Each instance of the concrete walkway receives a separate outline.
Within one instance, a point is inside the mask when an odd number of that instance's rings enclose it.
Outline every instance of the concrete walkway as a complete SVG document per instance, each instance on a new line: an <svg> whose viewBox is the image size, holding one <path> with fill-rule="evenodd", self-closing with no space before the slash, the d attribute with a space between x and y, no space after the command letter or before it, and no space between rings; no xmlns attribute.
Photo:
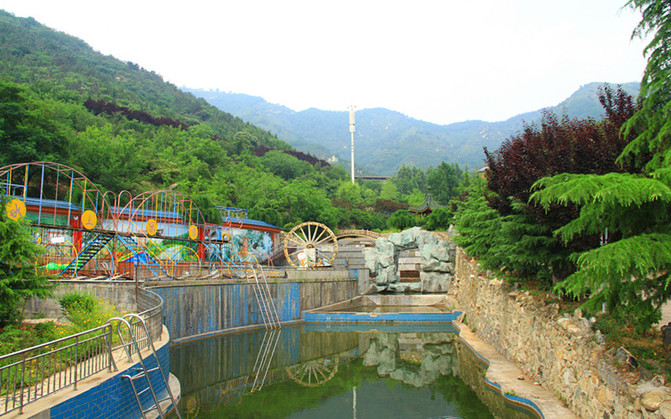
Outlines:
<svg viewBox="0 0 671 419"><path fill-rule="evenodd" d="M460 336L471 348L488 361L489 365L485 377L500 386L503 393L509 392L535 403L541 410L545 418L551 419L560 418L579 418L567 408L551 393L539 385L535 385L532 378L526 376L523 371L509 361L491 346L485 343L467 326L461 322L455 321L454 323L460 331ZM524 377L523 381L519 377Z"/></svg>
<svg viewBox="0 0 671 419"><path fill-rule="evenodd" d="M78 381L76 391L73 386L68 386L24 406L22 414L18 409L1 416L4 419L48 419L51 415L50 411L51 407L58 405L101 384L107 380L116 376L133 366L138 362L136 354L132 361L129 361L127 356L123 349L118 349L112 353L117 367L117 371L111 371L105 370ZM168 380L170 386L177 401L179 400L181 389L178 379L171 374ZM154 341L154 344L157 350L170 343L170 336L164 325L161 339ZM145 358L151 355L151 349L143 348L142 353ZM172 403L168 402L161 405L165 408ZM113 411L109 413L113 416Z"/></svg>

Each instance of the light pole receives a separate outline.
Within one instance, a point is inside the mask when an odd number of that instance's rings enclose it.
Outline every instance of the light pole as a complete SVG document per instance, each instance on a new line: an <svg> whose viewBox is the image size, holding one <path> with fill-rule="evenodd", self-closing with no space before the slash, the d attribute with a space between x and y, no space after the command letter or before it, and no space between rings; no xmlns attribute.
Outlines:
<svg viewBox="0 0 671 419"><path fill-rule="evenodd" d="M349 129L351 136L351 178L353 185L355 182L354 156L354 144L355 122L355 106L350 106L349 117Z"/></svg>

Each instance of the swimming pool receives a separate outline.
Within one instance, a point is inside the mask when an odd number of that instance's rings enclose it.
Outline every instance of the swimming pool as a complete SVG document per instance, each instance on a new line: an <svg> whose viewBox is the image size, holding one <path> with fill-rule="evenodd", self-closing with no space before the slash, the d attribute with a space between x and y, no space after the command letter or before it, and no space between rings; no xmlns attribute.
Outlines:
<svg viewBox="0 0 671 419"><path fill-rule="evenodd" d="M295 418L442 418L539 417L534 411L504 398L484 380L485 364L461 341L452 324L379 324L374 326L334 324L311 324L305 323L268 331L261 329L225 334L175 345L171 349L171 370L180 380L182 388L180 407L183 417Z"/></svg>

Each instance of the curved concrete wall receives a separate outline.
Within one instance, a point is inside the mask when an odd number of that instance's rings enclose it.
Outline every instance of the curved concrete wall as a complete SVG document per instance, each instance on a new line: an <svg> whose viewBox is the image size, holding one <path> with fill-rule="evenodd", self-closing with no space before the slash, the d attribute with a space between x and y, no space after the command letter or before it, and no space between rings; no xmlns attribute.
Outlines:
<svg viewBox="0 0 671 419"><path fill-rule="evenodd" d="M218 332L233 328L259 325L263 324L260 308L257 302L252 283L210 283L206 284L174 282L163 286L156 286L150 289L161 296L164 302L164 324L169 331L172 339L176 341ZM302 311L330 304L352 298L357 295L357 279L329 279L323 280L286 281L269 283L270 292L281 322L300 320Z"/></svg>

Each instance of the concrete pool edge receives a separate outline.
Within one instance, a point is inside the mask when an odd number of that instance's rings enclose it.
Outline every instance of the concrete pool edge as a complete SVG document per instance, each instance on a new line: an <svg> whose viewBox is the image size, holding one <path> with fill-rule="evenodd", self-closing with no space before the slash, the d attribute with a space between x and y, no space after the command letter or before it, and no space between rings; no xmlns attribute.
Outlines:
<svg viewBox="0 0 671 419"><path fill-rule="evenodd" d="M466 325L455 319L452 324L458 331L459 338L487 367L485 378L486 382L491 389L498 392L507 401L514 404L522 405L533 410L542 418L579 418L560 402L557 397L539 385L535 384L521 369L508 360L491 346L485 343Z"/></svg>
<svg viewBox="0 0 671 419"><path fill-rule="evenodd" d="M357 308L375 306L416 307L448 307L448 299L443 293L433 295L361 295L330 305L303 311L302 318L307 323L348 323L352 324L361 323L449 323L454 321L461 315L461 311L425 312L418 311L406 312L372 313L356 311Z"/></svg>

